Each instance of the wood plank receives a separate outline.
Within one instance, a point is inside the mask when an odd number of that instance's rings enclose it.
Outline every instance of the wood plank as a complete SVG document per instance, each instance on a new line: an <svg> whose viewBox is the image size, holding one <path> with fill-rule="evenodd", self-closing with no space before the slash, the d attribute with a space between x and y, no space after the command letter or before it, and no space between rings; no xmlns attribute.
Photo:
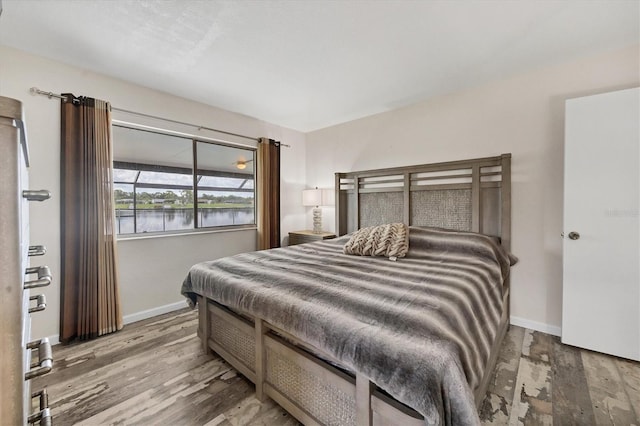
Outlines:
<svg viewBox="0 0 640 426"><path fill-rule="evenodd" d="M356 376L356 420L358 426L372 426L373 419L372 416L372 393L375 387L368 378L361 374L357 373Z"/></svg>
<svg viewBox="0 0 640 426"><path fill-rule="evenodd" d="M174 312L172 316L161 316L152 318L129 325L125 325L123 329L111 336L103 336L90 341L79 341L66 345L55 345L53 349L57 359L61 359L77 353L79 347L83 351L94 350L101 353L105 353L119 352L121 348L131 344L132 341L149 340L175 330L188 326L197 322L195 311L188 309L178 311ZM144 333L142 336L139 330L143 328L148 329L150 333Z"/></svg>
<svg viewBox="0 0 640 426"><path fill-rule="evenodd" d="M115 364L111 367L101 368L91 375L87 375L81 380L77 380L72 384L53 384L49 386L50 402L54 416L54 421L58 424L70 424L79 418L87 418L98 414L106 408L125 404L133 397L149 390L157 390L162 387L185 381L208 380L222 375L230 370L230 366L218 358L203 356L190 360L184 356L199 349L199 342L192 340L189 347L182 348L181 353L151 352L146 356L133 358ZM176 376L176 371L182 373ZM158 361L154 366L154 359Z"/></svg>
<svg viewBox="0 0 640 426"><path fill-rule="evenodd" d="M368 170L355 172L347 172L341 173L342 177L351 178L356 172L361 178L374 177L386 175L394 175L401 174L405 172L414 173L419 173L441 171L463 169L467 169L474 165L481 167L487 167L498 166L505 155L510 156L510 154L503 154L503 156L479 158L473 159L452 161L411 166Z"/></svg>
<svg viewBox="0 0 640 426"><path fill-rule="evenodd" d="M265 380L266 362L264 347L264 336L266 329L262 320L258 318L255 322L256 356L255 376L256 398L260 401L264 401L265 397L263 389L263 385Z"/></svg>
<svg viewBox="0 0 640 426"><path fill-rule="evenodd" d="M197 392L191 394L186 398L178 399L173 405L166 405L147 421L143 421L138 424L189 425L199 425L209 423L212 419L217 418L232 410L245 408L239 405L242 401L251 399L255 401L252 384L241 376L233 374L230 378L225 374Z"/></svg>
<svg viewBox="0 0 640 426"><path fill-rule="evenodd" d="M82 348L76 355L67 348L59 351L57 344L53 350L54 368L58 382L62 382L75 379L78 375L92 375L97 369L108 368L117 363L133 359L137 356L142 356L152 349L172 341L180 339L194 334L197 326L197 319L193 317L186 323L180 320L176 323L172 322L170 326L161 327L140 335L131 335L124 339L114 339L111 345L104 345L105 339L98 345L75 346L76 349ZM41 387L43 382L37 380L33 382L33 386ZM41 376L41 380L46 381L45 376Z"/></svg>
<svg viewBox="0 0 640 426"><path fill-rule="evenodd" d="M403 222L408 226L412 225L411 220L411 202L410 189L411 185L410 180L410 174L405 172L404 176L403 193L404 191L403 198Z"/></svg>
<svg viewBox="0 0 640 426"><path fill-rule="evenodd" d="M202 377L212 378L224 374L230 370L230 366L218 358L198 357L192 360L183 359L185 355L198 347L193 346L173 355L160 352L156 355L174 359L170 361L155 364L152 356L142 358L143 363L117 364L113 365L116 372L100 370L91 379L72 386L67 385L67 397L61 400L53 399L53 406L71 404L73 409L69 410L83 416L101 411L103 405L116 405L126 400L132 395L142 392L148 388L155 388L173 380L181 380L185 377L197 378ZM184 376L176 374L176 369L181 372L186 370L190 373ZM149 369L148 365L153 365L153 371ZM56 397L62 394L59 392L55 392Z"/></svg>
<svg viewBox="0 0 640 426"><path fill-rule="evenodd" d="M623 386L626 393L629 398L630 404L634 412L636 419L640 419L640 363L624 359L614 358L614 361L621 377Z"/></svg>
<svg viewBox="0 0 640 426"><path fill-rule="evenodd" d="M475 164L472 168L472 194L471 199L472 209L471 207L472 215L472 225L471 230L474 232L480 232L480 220L481 212L480 205L481 201L480 196L480 167Z"/></svg>
<svg viewBox="0 0 640 426"><path fill-rule="evenodd" d="M379 193L400 192L404 192L404 188L400 186L396 187L388 187L366 188L360 188L359 190L359 194L372 193Z"/></svg>
<svg viewBox="0 0 640 426"><path fill-rule="evenodd" d="M203 391L208 390L217 398L209 398L207 402L211 409L217 412L229 409L233 403L228 402L235 400L235 395L239 393L244 397L253 393L253 387L237 376L229 382L207 376L194 381L195 377L188 375L184 380L151 388L84 420L82 424L92 425L105 424L158 424L158 418L166 419L166 424L172 424L168 419L179 418L183 424L188 424L192 418L201 415L192 409L191 405L200 401L202 397L206 395Z"/></svg>
<svg viewBox="0 0 640 426"><path fill-rule="evenodd" d="M499 423L504 424L508 423L511 408L514 399L516 384L524 337L525 329L517 326L510 326L499 353L495 371L488 388L488 394L483 403L480 410L480 417L483 424Z"/></svg>
<svg viewBox="0 0 640 426"><path fill-rule="evenodd" d="M474 399L476 407L479 412L483 405L483 403L488 391L492 377L492 372L494 371L499 359L500 351L509 328L509 323L508 318L506 315L506 311L503 311L497 332L496 341L494 347L491 351L489 359L486 363L484 370L485 372L479 384L474 391Z"/></svg>
<svg viewBox="0 0 640 426"><path fill-rule="evenodd" d="M588 351L582 351L582 359L590 396L592 401L596 424L628 425L637 424L637 419L632 408L621 378L613 358L599 353Z"/></svg>
<svg viewBox="0 0 640 426"><path fill-rule="evenodd" d="M360 229L360 198L359 193L360 189L359 180L359 176L357 175L353 175L354 189L354 194L353 209L354 213L353 218L354 222L353 227L354 230Z"/></svg>
<svg viewBox="0 0 640 426"><path fill-rule="evenodd" d="M470 182L473 177L472 173L460 173L431 175L429 174L433 172L425 172L421 173L412 174L411 182L428 181L449 180L457 180L466 182ZM420 174L423 176L418 176Z"/></svg>
<svg viewBox="0 0 640 426"><path fill-rule="evenodd" d="M421 191L428 191L451 190L455 190L472 189L472 183L452 183L448 184L430 184L426 185L412 184L410 188L410 192Z"/></svg>
<svg viewBox="0 0 640 426"><path fill-rule="evenodd" d="M202 346L204 354L209 352L208 340L210 335L210 324L208 302L206 298L198 295L198 312L200 336Z"/></svg>
<svg viewBox="0 0 640 426"><path fill-rule="evenodd" d="M549 425L553 424L551 395L552 389L551 383L552 377L550 361L550 352L553 336L546 335L526 329L523 341L522 352L516 383L516 394L509 418L509 425L527 424L536 425Z"/></svg>
<svg viewBox="0 0 640 426"><path fill-rule="evenodd" d="M269 400L262 403L252 396L249 396L210 422L203 426L211 426L264 425L296 426L300 424L294 417L287 413L273 401Z"/></svg>
<svg viewBox="0 0 640 426"><path fill-rule="evenodd" d="M553 346L552 368L553 380L552 398L553 402L553 418L555 423L571 425L591 425L596 423L592 407L579 349L554 341Z"/></svg>
<svg viewBox="0 0 640 426"><path fill-rule="evenodd" d="M501 187L501 209L502 207L501 216L501 242L507 251L511 251L511 171L511 154L503 154L501 157L501 169L502 175L500 187Z"/></svg>

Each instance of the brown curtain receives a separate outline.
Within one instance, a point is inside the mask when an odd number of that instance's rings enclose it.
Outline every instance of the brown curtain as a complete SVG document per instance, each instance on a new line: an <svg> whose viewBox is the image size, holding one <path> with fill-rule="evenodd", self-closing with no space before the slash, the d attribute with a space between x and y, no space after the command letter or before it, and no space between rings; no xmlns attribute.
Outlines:
<svg viewBox="0 0 640 426"><path fill-rule="evenodd" d="M119 298L112 174L111 108L108 102L84 97L77 98L65 93L61 106L61 264L62 268L61 289L60 340L65 343L75 339L89 339L122 329L122 318Z"/></svg>
<svg viewBox="0 0 640 426"><path fill-rule="evenodd" d="M280 247L280 143L276 141L265 138L261 138L258 145L257 162L258 216L258 250Z"/></svg>

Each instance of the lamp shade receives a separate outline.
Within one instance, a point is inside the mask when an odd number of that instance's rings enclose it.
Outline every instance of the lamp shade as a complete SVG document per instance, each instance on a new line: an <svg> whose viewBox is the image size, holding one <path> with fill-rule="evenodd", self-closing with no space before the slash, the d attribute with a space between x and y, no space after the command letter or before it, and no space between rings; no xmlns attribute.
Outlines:
<svg viewBox="0 0 640 426"><path fill-rule="evenodd" d="M302 190L302 196L303 206L318 206L322 205L322 190L316 188L314 189Z"/></svg>

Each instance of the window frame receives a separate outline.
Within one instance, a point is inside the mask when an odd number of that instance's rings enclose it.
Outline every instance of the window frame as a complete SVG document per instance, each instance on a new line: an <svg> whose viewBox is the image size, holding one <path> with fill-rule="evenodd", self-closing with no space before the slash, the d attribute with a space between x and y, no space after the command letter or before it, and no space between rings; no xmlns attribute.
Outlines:
<svg viewBox="0 0 640 426"><path fill-rule="evenodd" d="M113 126L130 130L146 132L181 138L191 142L192 162L192 168L112 160L112 170L132 170L137 172L134 181L117 181L113 178L113 185L131 185L133 190L133 209L134 231L137 231L137 189L191 190L193 194L193 227L188 229L141 232L122 234L116 232L117 239L129 239L170 236L227 231L257 229L257 185L255 181L257 177L257 147L206 138L154 128L150 129L145 126L140 127L127 125L120 123L113 123ZM201 210L198 205L198 190L203 191L234 192L245 192L253 194L253 223L200 227L197 213ZM239 149L251 152L253 157L252 179L247 178L247 173L240 173L199 169L197 162L197 149L198 143L202 143ZM191 185L155 183L139 183L141 171L183 174L189 174L193 177ZM202 176L207 176L233 178L244 180L238 188L199 186L198 184ZM253 188L243 188L250 180L253 180Z"/></svg>

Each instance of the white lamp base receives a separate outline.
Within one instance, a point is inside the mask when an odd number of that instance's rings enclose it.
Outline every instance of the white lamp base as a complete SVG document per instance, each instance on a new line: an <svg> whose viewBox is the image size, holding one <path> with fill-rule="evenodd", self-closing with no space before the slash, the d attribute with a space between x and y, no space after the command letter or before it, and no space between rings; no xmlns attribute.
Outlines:
<svg viewBox="0 0 640 426"><path fill-rule="evenodd" d="M322 211L320 208L316 207L313 210L313 233L318 234L322 233Z"/></svg>

